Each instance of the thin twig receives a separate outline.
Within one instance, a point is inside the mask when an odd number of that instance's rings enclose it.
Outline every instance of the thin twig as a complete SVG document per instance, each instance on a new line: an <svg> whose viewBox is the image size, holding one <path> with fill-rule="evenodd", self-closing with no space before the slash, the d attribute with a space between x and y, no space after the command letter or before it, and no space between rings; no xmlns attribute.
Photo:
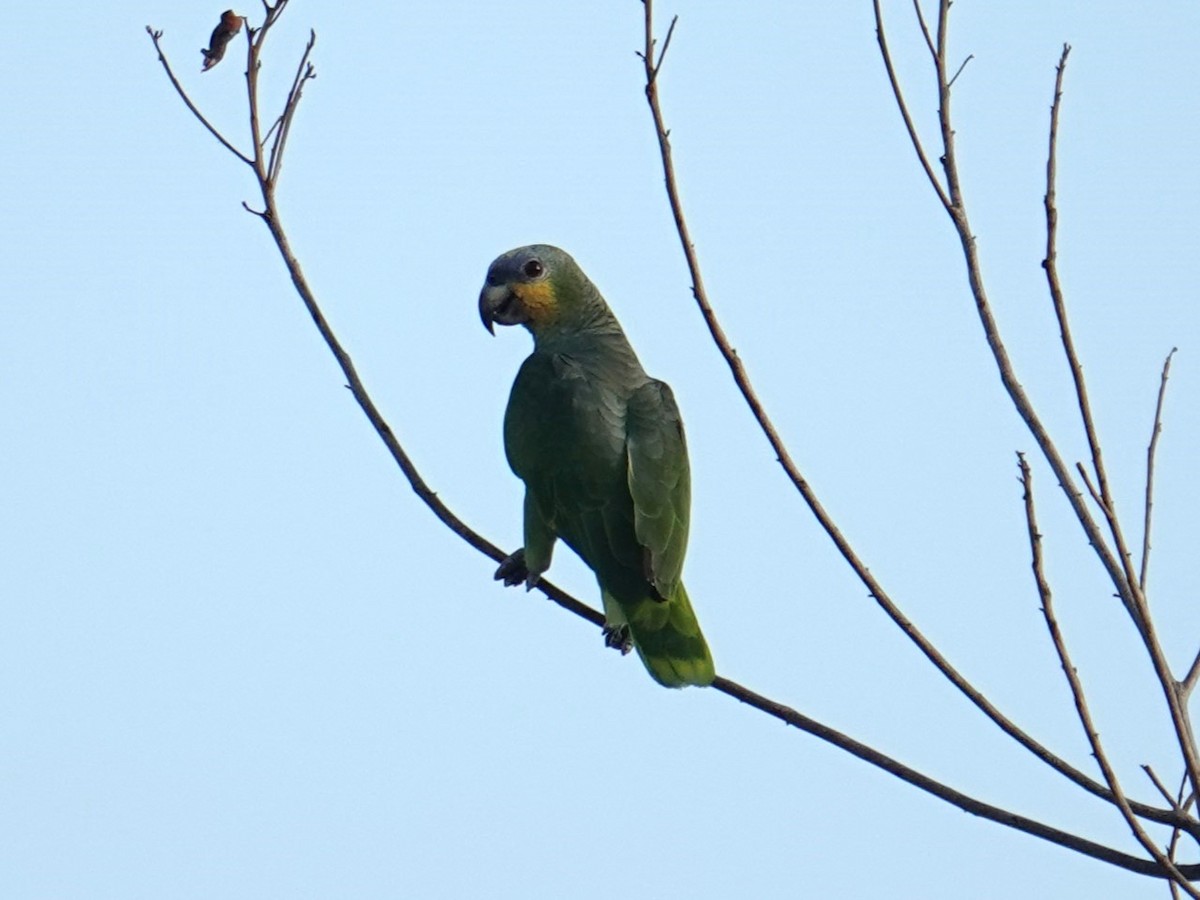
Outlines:
<svg viewBox="0 0 1200 900"><path fill-rule="evenodd" d="M1186 702L1200 678L1200 650L1194 659L1184 679L1180 685L1180 692L1183 699Z"/></svg>
<svg viewBox="0 0 1200 900"><path fill-rule="evenodd" d="M644 49L637 54L645 68L645 91L658 141L667 196L692 281L692 293L713 340L730 369L738 388L773 450L781 466L815 517L874 600L937 669L998 727L1042 761L1090 793L1112 802L1112 795L1104 785L1072 766L1026 733L1000 711L958 671L893 601L842 533L796 465L756 393L741 358L732 347L710 303L680 198L669 137L660 103L654 61L653 17L652 0L644 0ZM1171 813L1143 804L1137 804L1138 814L1155 821L1176 824ZM1200 823L1186 820L1179 825L1200 836ZM940 192L940 187L932 170L927 167L931 182ZM886 46L881 28L879 32L886 57ZM923 150L917 142L918 155L924 160Z"/></svg>
<svg viewBox="0 0 1200 900"><path fill-rule="evenodd" d="M194 104L175 75L161 46L160 42L163 32L146 25L146 30L151 38L158 55L158 58L174 88L187 107L201 124L230 152L247 165L253 166L253 160L239 150L215 128Z"/></svg>
<svg viewBox="0 0 1200 900"><path fill-rule="evenodd" d="M1152 783L1170 806L1176 809L1180 809L1179 802L1163 784L1151 766L1144 763L1141 767ZM1186 778L1183 783L1186 785Z"/></svg>
<svg viewBox="0 0 1200 900"><path fill-rule="evenodd" d="M1187 879L1144 830L1125 795L1116 773L1108 759L1090 713L1081 679L1071 659L1054 612L1052 592L1044 572L1041 535L1038 529L1033 492L1032 472L1024 454L1018 453L1021 480L1024 490L1024 508L1032 561L1031 565L1045 620L1056 652L1070 688L1079 719L1105 780L1112 792L1116 804L1135 838L1159 865L1192 897L1200 898L1200 891L1188 884Z"/></svg>
<svg viewBox="0 0 1200 900"><path fill-rule="evenodd" d="M928 26L920 4L920 0L913 0L914 11L927 48L935 65L937 62L937 52L934 46Z"/></svg>
<svg viewBox="0 0 1200 900"><path fill-rule="evenodd" d="M309 61L316 39L315 30L310 30L310 37L297 68L295 76L284 106L284 113L278 118L279 127L270 154L268 169L268 176L274 184L278 179L291 126L302 95L304 84L316 77L315 70Z"/></svg>
<svg viewBox="0 0 1200 900"><path fill-rule="evenodd" d="M899 80L894 68L883 25L880 0L873 0L876 22L876 33L888 79L911 142L926 175L939 200L948 211L951 207L951 200L933 168L909 111ZM914 4L926 40L936 63L937 55L918 3L914 0Z"/></svg>
<svg viewBox="0 0 1200 900"><path fill-rule="evenodd" d="M1154 479L1157 444L1162 430L1162 415L1172 359L1178 348L1173 347L1166 357L1162 370L1155 411L1151 437L1147 448L1142 554L1139 578L1140 588L1145 592L1148 575L1148 569L1151 546L1151 535Z"/></svg>
<svg viewBox="0 0 1200 900"><path fill-rule="evenodd" d="M1105 501L1093 483L1091 477L1082 462L1076 461L1076 468L1080 475L1092 499L1098 507L1103 511L1105 507Z"/></svg>
<svg viewBox="0 0 1200 900"><path fill-rule="evenodd" d="M947 84L947 88L952 88L957 79L962 73L970 61L974 59L974 54L969 54L963 61L955 73L949 80Z"/></svg>
<svg viewBox="0 0 1200 900"><path fill-rule="evenodd" d="M651 75L651 80L656 80L659 71L663 63L678 21L678 15L674 15L670 24L660 52L657 60L654 64Z"/></svg>
<svg viewBox="0 0 1200 900"><path fill-rule="evenodd" d="M1046 219L1046 252L1043 265L1065 355L1071 372L1078 406L1088 443L1100 499L1099 504L1109 525L1118 557L1122 562L1135 599L1139 592L1112 495L1082 367L1074 344L1057 266L1057 235L1058 213L1056 202L1056 170L1058 127L1063 91L1062 87L1067 62L1071 48L1069 44L1064 44L1056 72L1049 136L1044 203ZM1135 602L1130 610L1139 628L1144 631L1145 611L1141 602Z"/></svg>

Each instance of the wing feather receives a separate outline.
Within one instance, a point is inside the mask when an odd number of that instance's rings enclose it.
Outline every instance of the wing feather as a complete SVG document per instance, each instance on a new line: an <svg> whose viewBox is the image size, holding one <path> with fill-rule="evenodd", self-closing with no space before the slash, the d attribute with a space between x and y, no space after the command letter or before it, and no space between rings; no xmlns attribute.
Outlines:
<svg viewBox="0 0 1200 900"><path fill-rule="evenodd" d="M686 550L690 512L690 472L682 420L670 387L661 381L650 379L629 397L626 418L628 483L634 506L634 524L638 543L644 548L646 576L663 599L671 596L680 579Z"/></svg>

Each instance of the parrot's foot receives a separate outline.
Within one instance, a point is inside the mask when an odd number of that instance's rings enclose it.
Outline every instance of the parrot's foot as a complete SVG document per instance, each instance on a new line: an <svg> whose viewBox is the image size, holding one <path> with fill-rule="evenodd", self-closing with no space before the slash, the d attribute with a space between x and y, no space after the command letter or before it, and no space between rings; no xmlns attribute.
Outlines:
<svg viewBox="0 0 1200 900"><path fill-rule="evenodd" d="M494 580L502 580L505 586L513 586L526 580L529 574L525 564L525 558L524 547L516 551L503 560L494 574Z"/></svg>
<svg viewBox="0 0 1200 900"><path fill-rule="evenodd" d="M633 643L630 631L627 623L617 626L604 626L603 633L605 645L611 648L618 649L624 655L628 654L633 648Z"/></svg>
<svg viewBox="0 0 1200 900"><path fill-rule="evenodd" d="M540 573L533 573L528 570L525 560L525 551L522 547L501 562L494 575L494 580L502 580L505 586L513 586L524 582L527 590L532 590L540 578Z"/></svg>

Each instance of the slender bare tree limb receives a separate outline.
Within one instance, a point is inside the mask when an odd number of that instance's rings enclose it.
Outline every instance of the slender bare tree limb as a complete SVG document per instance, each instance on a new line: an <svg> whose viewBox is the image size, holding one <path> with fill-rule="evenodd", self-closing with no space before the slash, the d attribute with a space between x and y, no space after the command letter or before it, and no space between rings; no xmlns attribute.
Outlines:
<svg viewBox="0 0 1200 900"><path fill-rule="evenodd" d="M1056 202L1056 181L1058 128L1066 66L1071 49L1069 44L1064 44L1057 67L1052 107L1046 170L1046 191L1044 197L1046 221L1046 253L1042 265L1045 273L1066 359L1071 372L1077 401L1089 448L1099 496L1099 505L1108 523L1118 558L1122 561L1136 601L1134 612L1140 628L1144 628L1145 609L1132 567L1132 562L1122 531L1103 458L1102 446L1096 428L1084 374L1073 340L1057 265L1057 234L1058 212Z"/></svg>
<svg viewBox="0 0 1200 900"><path fill-rule="evenodd" d="M172 85L187 107L201 124L231 153L245 164L253 167L253 160L239 150L214 127L195 105L176 77L161 46L160 42L163 32L147 26L146 30L150 37L157 52L158 58Z"/></svg>
<svg viewBox="0 0 1200 900"><path fill-rule="evenodd" d="M969 62L974 59L974 54L969 54L960 65L953 76L949 80L947 84L947 88L952 88L955 83Z"/></svg>
<svg viewBox="0 0 1200 900"><path fill-rule="evenodd" d="M919 0L913 0L913 5L916 17L923 37L928 50L935 65L937 64L937 52L935 47Z"/></svg>
<svg viewBox="0 0 1200 900"><path fill-rule="evenodd" d="M1146 588L1151 545L1152 512L1156 455L1157 446L1162 429L1162 417L1167 385L1172 359L1177 350L1174 346L1167 355L1163 365L1157 398L1152 431L1147 451L1147 463L1145 485L1142 556L1139 577L1139 585L1144 593Z"/></svg>
<svg viewBox="0 0 1200 900"><path fill-rule="evenodd" d="M962 197L950 110L950 87L946 72L946 47L950 0L940 0L936 37L933 54L939 98L938 118L943 150L940 159L945 173L946 187L935 174L923 142L915 127L893 64L886 35L880 0L873 0L877 39L891 88L911 142L929 182L951 220L960 239L967 267L968 280L987 342L997 365L1002 382L1018 413L1025 422L1054 471L1080 523L1117 588L1122 600L1131 611L1136 608L1121 567L1109 549L1054 443L1015 374L988 299L981 272L976 243ZM924 36L929 41L929 31L918 3L914 4Z"/></svg>
<svg viewBox="0 0 1200 900"><path fill-rule="evenodd" d="M1166 878L1167 869L1151 861L1129 855L1061 831L969 797L943 785L869 747L795 711L718 676L712 687L828 742L924 791L948 802L969 813L1066 847L1087 856L1107 862L1132 872ZM1200 865L1186 865L1178 868L1185 877L1200 878Z"/></svg>
<svg viewBox="0 0 1200 900"><path fill-rule="evenodd" d="M654 57L653 0L644 0L644 49L637 54L644 66L645 91L659 145L666 192L692 282L692 292L712 338L726 362L743 397L788 476L820 524L875 601L941 673L1003 731L1052 768L1092 794L1113 802L1111 791L1046 748L1009 719L961 674L893 601L845 537L798 468L757 395L742 360L731 345L708 298L697 255L682 206L669 137L658 93L658 77L663 56ZM1136 804L1137 813L1155 821L1175 823L1172 813L1144 804ZM1186 821L1179 825L1200 836L1200 823ZM940 186L931 168L926 167L932 185L940 191ZM915 132L911 131L920 157L926 159ZM899 103L904 104L896 80L892 81ZM886 42L880 29L881 44L886 55Z"/></svg>
<svg viewBox="0 0 1200 900"><path fill-rule="evenodd" d="M938 120L943 144L942 162L947 176L947 189L942 188L939 180L934 176L922 143L913 126L887 47L886 34L879 0L873 0L878 38L888 76L907 130L928 177L959 236L965 259L969 284L986 340L995 360L1003 384L1019 414L1047 459L1084 530L1128 606L1132 606L1122 568L1109 550L1101 532L1084 502L1067 466L1016 376L998 328L982 278L976 243L962 199L949 106L950 94L945 75L945 48L949 1L941 0L940 5L935 56L939 94Z"/></svg>
<svg viewBox="0 0 1200 900"><path fill-rule="evenodd" d="M289 242L278 213L275 194L277 167L273 173L264 157L264 141L260 138L257 76L263 44L269 29L286 5L287 0L272 5L264 1L266 16L263 27L249 32L247 84L255 157L250 161L258 180L264 206L261 212L245 207L267 225L295 288L346 379L350 391L415 492L440 521L470 545L497 562L506 554L456 516L427 484L371 398L352 361L325 318ZM1151 860L1141 859L978 801L934 780L845 735L721 676L713 684L714 689L828 742L888 772L917 787L967 811L1125 869L1153 877L1167 877L1168 871ZM537 588L567 610L601 627L603 615L543 579ZM1192 876L1200 879L1200 865L1183 867ZM221 143L243 162L247 159L223 139ZM1147 816L1161 821L1162 812L1147 807ZM299 91L291 92L288 103L298 102Z"/></svg>
<svg viewBox="0 0 1200 900"><path fill-rule="evenodd" d="M316 39L315 30L310 30L310 37L296 71L284 108L284 112L277 121L278 127L270 155L268 167L268 175L272 182L277 182L292 123L302 95L303 88L306 82L316 77L315 69L309 61ZM268 133L264 140L270 137Z"/></svg>
<svg viewBox="0 0 1200 900"><path fill-rule="evenodd" d="M1103 511L1106 502L1094 484L1088 471L1084 466L1082 462L1076 462L1076 468L1080 475L1083 482L1095 504Z"/></svg>
<svg viewBox="0 0 1200 900"><path fill-rule="evenodd" d="M1043 264L1065 354L1073 379L1077 402L1089 445L1097 487L1089 486L1107 520L1116 554L1123 568L1124 579L1117 587L1127 586L1127 594L1122 594L1127 609L1138 629L1164 694L1185 765L1192 781L1193 791L1200 790L1200 757L1179 682L1175 680L1155 630L1142 584L1144 576L1139 577L1125 539L1104 463L1101 443L1097 433L1082 366L1074 345L1057 267L1057 214L1055 189L1058 123L1062 97L1062 85L1071 45L1064 44L1056 72L1054 97L1051 109L1045 202L1047 229L1047 249ZM1143 535L1143 562L1149 534L1148 526ZM1152 469L1148 474L1147 493L1151 490ZM1086 471L1080 465L1080 472L1086 477Z"/></svg>
<svg viewBox="0 0 1200 900"><path fill-rule="evenodd" d="M946 191L942 191L936 179L930 179L960 239L969 285L984 334L1006 391L1056 477L1062 491L1139 632L1161 686L1194 791L1200 784L1200 758L1180 695L1154 631L1129 558L1122 545L1113 551L1079 491L1068 467L1019 380L1007 352L984 285L978 251L963 198L959 176L951 111L951 95L946 68L950 0L940 0L936 34L935 70L939 99L938 118L943 151L940 157L946 177ZM879 0L873 0L877 30L886 68L906 126L928 176L927 159L905 107L888 52ZM1112 504L1101 504L1108 519ZM1098 496L1106 499L1102 489Z"/></svg>
<svg viewBox="0 0 1200 900"><path fill-rule="evenodd" d="M1135 838L1151 856L1189 896L1200 898L1200 891L1193 887L1168 856L1164 854L1145 831L1129 804L1117 775L1108 758L1090 712L1082 682L1072 661L1054 611L1052 592L1045 575L1042 550L1042 538L1037 525L1031 469L1023 453L1018 453L1019 467L1024 493L1024 508L1031 554L1031 564L1047 627L1071 692L1079 719L1104 778L1113 794L1117 806Z"/></svg>

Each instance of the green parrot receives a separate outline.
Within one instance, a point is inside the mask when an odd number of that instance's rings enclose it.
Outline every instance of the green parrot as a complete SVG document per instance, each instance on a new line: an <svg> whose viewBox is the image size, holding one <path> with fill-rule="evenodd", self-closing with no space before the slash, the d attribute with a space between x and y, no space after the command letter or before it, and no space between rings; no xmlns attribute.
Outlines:
<svg viewBox="0 0 1200 900"><path fill-rule="evenodd" d="M534 350L521 366L511 391L504 422L505 451L512 470L525 482L524 547L503 561L494 576L509 586L523 582L531 589L550 565L555 541L561 537L594 571L603 599L605 643L626 653L635 647L651 676L663 686L710 685L715 677L713 661L681 579L690 517L690 474L682 421L669 385L647 376L607 302L568 253L550 245L533 245L506 252L491 264L478 302L481 319L491 333L494 323L525 326L534 336Z"/></svg>

